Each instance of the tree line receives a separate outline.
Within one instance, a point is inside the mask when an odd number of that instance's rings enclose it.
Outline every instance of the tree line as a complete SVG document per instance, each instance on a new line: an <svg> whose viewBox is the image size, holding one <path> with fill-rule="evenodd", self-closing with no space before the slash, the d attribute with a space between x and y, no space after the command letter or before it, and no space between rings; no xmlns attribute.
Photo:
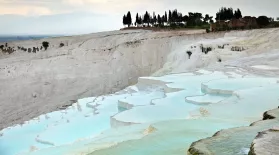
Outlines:
<svg viewBox="0 0 279 155"><path fill-rule="evenodd" d="M233 8L229 8L223 7L216 13L216 21L223 21L235 19L239 19L243 17L242 14L242 12L238 9L234 11ZM255 21L257 25L259 28L268 27L278 27L279 25L279 23L278 22L274 22L274 18L271 18L263 15L256 18ZM248 18L251 16L247 16L243 18L249 17Z"/></svg>
<svg viewBox="0 0 279 155"><path fill-rule="evenodd" d="M178 10L177 9L166 11L163 15L157 14L154 11L151 15L147 10L143 15L139 15L139 13L137 13L135 19L134 24L132 18L131 13L129 10L128 13L123 16L123 25L127 25L129 28L131 25L140 27L141 26L145 27L146 26L150 27L151 26L155 27L170 26L199 26L209 24L214 22L213 17L208 14L203 15L202 13L196 12L188 12L190 13L184 15L180 12L176 11ZM242 18L242 13L239 8L235 11L231 8L222 7L216 14L216 21L219 20L232 20L230 19L235 18L237 19Z"/></svg>
<svg viewBox="0 0 279 155"><path fill-rule="evenodd" d="M207 25L211 22L213 22L213 16L208 15L207 13L204 17L202 13L194 12L188 12L190 13L184 15L180 12L178 12L176 8L175 10L170 10L167 12L166 10L163 15L157 14L154 11L151 15L147 10L142 16L138 12L136 15L134 23L133 22L130 11L128 11L128 13L123 16L123 25L127 25L129 27L132 25L139 27L162 27L169 26L173 27L178 26L183 27L192 26L196 26Z"/></svg>
<svg viewBox="0 0 279 155"><path fill-rule="evenodd" d="M230 20L234 18L237 19L242 18L242 13L238 7L238 9L234 11L233 8L229 8L223 7L216 13L216 21L221 20Z"/></svg>
<svg viewBox="0 0 279 155"><path fill-rule="evenodd" d="M209 25L210 23L214 23L213 18L214 17L207 14L203 15L202 13L196 12L190 12L187 14L183 14L176 9L173 10L165 11L164 14L156 14L154 11L152 14L147 11L143 14L141 15L138 13L136 14L134 22L133 21L132 16L130 11L128 11L128 13L123 16L123 25L128 27L132 26L139 27L158 27L163 28L161 27L182 28L203 28L207 29L208 32L209 30ZM235 10L231 8L222 7L217 11L215 20L218 21L226 21L228 20L244 18L248 17L248 21L250 17L251 16L247 16L243 17L241 10L239 8ZM279 27L279 22L275 22L273 18L270 18L266 16L260 16L256 18L257 27L261 28L264 27Z"/></svg>

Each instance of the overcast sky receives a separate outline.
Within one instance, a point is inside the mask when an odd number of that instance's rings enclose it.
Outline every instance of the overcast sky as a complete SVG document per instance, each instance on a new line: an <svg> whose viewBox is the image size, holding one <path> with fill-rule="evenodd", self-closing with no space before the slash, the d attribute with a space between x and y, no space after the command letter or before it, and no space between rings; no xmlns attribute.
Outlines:
<svg viewBox="0 0 279 155"><path fill-rule="evenodd" d="M134 19L136 12L142 13L146 11L159 13L163 13L165 10L176 9L184 14L191 12L200 12L204 14L208 13L214 17L219 8L223 6L236 8L240 8L243 15L257 16L262 15L266 15L272 17L279 17L279 0L0 0L0 34L79 34L112 30L116 30L122 27L122 15L130 10Z"/></svg>

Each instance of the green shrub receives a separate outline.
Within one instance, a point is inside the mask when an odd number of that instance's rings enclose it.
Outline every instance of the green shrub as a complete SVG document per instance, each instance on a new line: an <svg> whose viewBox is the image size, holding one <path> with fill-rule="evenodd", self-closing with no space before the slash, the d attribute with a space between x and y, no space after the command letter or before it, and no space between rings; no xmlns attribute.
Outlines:
<svg viewBox="0 0 279 155"><path fill-rule="evenodd" d="M44 41L43 43L42 41L42 45L45 49L46 51L49 46L49 42Z"/></svg>

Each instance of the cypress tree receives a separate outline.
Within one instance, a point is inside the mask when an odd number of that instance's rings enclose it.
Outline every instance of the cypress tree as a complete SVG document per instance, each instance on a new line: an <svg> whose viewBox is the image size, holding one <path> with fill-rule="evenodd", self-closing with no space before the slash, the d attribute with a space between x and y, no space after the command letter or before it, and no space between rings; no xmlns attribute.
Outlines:
<svg viewBox="0 0 279 155"><path fill-rule="evenodd" d="M156 24L157 22L157 18L155 12L153 12L153 23Z"/></svg>
<svg viewBox="0 0 279 155"><path fill-rule="evenodd" d="M171 24L172 22L172 14L171 10L169 10L168 23Z"/></svg>
<svg viewBox="0 0 279 155"><path fill-rule="evenodd" d="M167 13L165 10L164 22L167 23L168 22L168 18Z"/></svg>
<svg viewBox="0 0 279 155"><path fill-rule="evenodd" d="M143 23L142 17L140 15L139 20L139 24L142 25Z"/></svg>
<svg viewBox="0 0 279 155"><path fill-rule="evenodd" d="M132 23L132 20L130 11L128 11L126 18L127 24L129 28Z"/></svg>
<svg viewBox="0 0 279 155"><path fill-rule="evenodd" d="M152 17L149 13L150 21L150 23L153 27L154 25L153 15Z"/></svg>
<svg viewBox="0 0 279 155"><path fill-rule="evenodd" d="M240 10L241 9L237 9L234 14L234 18L238 19L241 18L242 18L242 14Z"/></svg>
<svg viewBox="0 0 279 155"><path fill-rule="evenodd" d="M172 11L172 22L176 23L178 18L177 10L176 9Z"/></svg>
<svg viewBox="0 0 279 155"><path fill-rule="evenodd" d="M127 19L125 14L123 17L123 24L124 26L127 25Z"/></svg>
<svg viewBox="0 0 279 155"><path fill-rule="evenodd" d="M158 15L157 19L158 21L158 25L161 26L162 22L162 20L159 14Z"/></svg>
<svg viewBox="0 0 279 155"><path fill-rule="evenodd" d="M139 25L139 17L137 12L136 17L136 24Z"/></svg>
<svg viewBox="0 0 279 155"><path fill-rule="evenodd" d="M183 20L182 13L178 13L178 21L180 24Z"/></svg>
<svg viewBox="0 0 279 155"><path fill-rule="evenodd" d="M146 12L143 19L143 23L148 24L149 27L150 21L150 16L148 12L146 10Z"/></svg>

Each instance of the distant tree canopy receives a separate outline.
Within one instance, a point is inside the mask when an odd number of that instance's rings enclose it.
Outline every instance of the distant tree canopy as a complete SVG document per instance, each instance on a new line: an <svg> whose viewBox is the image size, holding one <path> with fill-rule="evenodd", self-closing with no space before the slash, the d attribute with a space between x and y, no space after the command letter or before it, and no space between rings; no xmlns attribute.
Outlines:
<svg viewBox="0 0 279 155"><path fill-rule="evenodd" d="M216 13L216 19L215 17L216 21L219 20L229 20L233 18L234 16L233 9L231 8L222 7L219 11L219 12Z"/></svg>
<svg viewBox="0 0 279 155"><path fill-rule="evenodd" d="M125 14L123 17L123 25L127 25L127 18Z"/></svg>
<svg viewBox="0 0 279 155"><path fill-rule="evenodd" d="M231 8L222 7L216 14L216 21L223 20L223 21L235 19L242 19L240 20L229 22L218 22L210 28L213 28L212 32L213 31L221 31L235 29L242 29L242 30L246 28L247 29L257 28L270 27L279 27L279 22L274 21L274 18L269 18L266 16L260 16L257 18L256 18L252 16L248 16L242 17L242 13L240 10L240 9L235 10L235 11ZM207 15L204 19L204 21L207 21Z"/></svg>
<svg viewBox="0 0 279 155"><path fill-rule="evenodd" d="M132 23L132 20L130 11L128 11L127 16L127 23L129 27Z"/></svg>
<svg viewBox="0 0 279 155"><path fill-rule="evenodd" d="M201 13L196 13L198 12L195 13L189 12L188 21L187 20L188 24L187 25L191 26L195 26L202 25L202 21L203 17Z"/></svg>
<svg viewBox="0 0 279 155"><path fill-rule="evenodd" d="M237 19L242 18L242 14L239 8L235 11L234 15L234 19L235 18Z"/></svg>
<svg viewBox="0 0 279 155"><path fill-rule="evenodd" d="M222 7L216 14L216 21L221 20L232 20L230 19L235 18L237 19L242 18L242 14L240 10L240 9L235 10L237 11L233 11L233 9L231 8Z"/></svg>
<svg viewBox="0 0 279 155"><path fill-rule="evenodd" d="M143 22L144 24L148 24L149 27L150 21L150 15L146 10L146 12L143 17Z"/></svg>
<svg viewBox="0 0 279 155"><path fill-rule="evenodd" d="M49 46L49 42L44 41L43 43L42 41L42 45L45 49L46 51Z"/></svg>
<svg viewBox="0 0 279 155"><path fill-rule="evenodd" d="M215 22L213 20L213 16L209 16L209 14L206 14L203 20L204 20L204 23L209 23L207 22L212 23Z"/></svg>
<svg viewBox="0 0 279 155"><path fill-rule="evenodd" d="M270 19L266 16L259 16L257 19L257 23L260 27L264 27L269 25L270 23Z"/></svg>
<svg viewBox="0 0 279 155"><path fill-rule="evenodd" d="M172 10L164 11L164 14L156 14L154 11L152 14L147 11L141 15L137 12L134 23L134 26L141 27L152 27L181 28L197 28L206 29L206 32L210 32L210 28L209 24L214 23L213 17L208 14L203 15L202 13L196 12L188 12L188 14L183 14L176 9ZM247 16L243 17L241 10L239 8L235 10L230 7L221 7L216 14L216 21L225 21L235 19L242 19L238 22L234 22L234 27L230 26L231 22L217 22L216 25L212 25L211 29L217 30L228 30L236 28L241 27L241 29L248 28L267 27L265 26L274 27L279 27L279 22L275 21L274 18L269 18L265 16L261 16L256 19L255 17ZM123 25L128 25L129 28L132 24L132 18L129 10L128 13L123 16ZM240 26L240 22L246 26ZM276 18L279 20L279 17Z"/></svg>
<svg viewBox="0 0 279 155"><path fill-rule="evenodd" d="M128 25L129 28L132 23L132 20L130 11L128 11L127 15L124 15L123 18L123 25Z"/></svg>
<svg viewBox="0 0 279 155"><path fill-rule="evenodd" d="M192 26L200 26L206 24L208 25L211 22L213 22L213 17L207 14L203 17L204 16L200 13L196 12L194 13L190 12L186 15L184 15L176 10L172 10L166 11L163 15L157 14L154 11L151 15L147 10L143 15L139 15L139 13L136 14L135 21L135 26L145 26L149 27L151 26L156 27L169 26L173 27L177 26L181 27ZM128 25L128 28L132 22L131 18L130 17L131 15L129 11L128 13L123 16L123 25Z"/></svg>

